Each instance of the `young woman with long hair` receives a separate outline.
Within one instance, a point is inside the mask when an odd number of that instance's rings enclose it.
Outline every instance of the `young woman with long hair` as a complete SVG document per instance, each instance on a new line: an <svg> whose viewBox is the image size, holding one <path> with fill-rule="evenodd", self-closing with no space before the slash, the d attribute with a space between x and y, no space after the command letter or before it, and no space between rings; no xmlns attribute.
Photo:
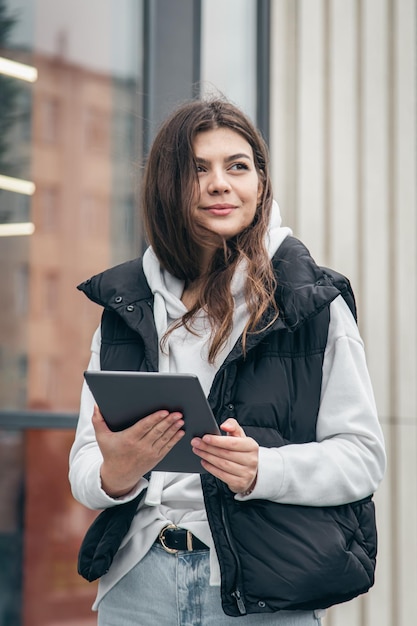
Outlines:
<svg viewBox="0 0 417 626"><path fill-rule="evenodd" d="M267 146L247 116L225 99L195 100L183 104L162 124L149 153L143 179L143 220L149 245L142 258L113 267L78 287L104 309L101 324L93 338L89 370L129 370L195 374L201 383L223 435L205 435L191 440L192 453L201 460L201 474L151 471L185 435L182 412L158 410L123 431L113 432L108 428L86 384L83 388L79 421L70 459L70 480L75 498L92 509L104 509L86 535L80 554L80 573L90 580L101 578L95 606L100 626L233 624L236 617L248 624L318 625L324 608L366 592L373 583L376 552L376 534L372 496L384 473L385 453L362 343L356 324L354 299L348 280L334 271L318 267L303 244L284 228L272 193Z"/></svg>

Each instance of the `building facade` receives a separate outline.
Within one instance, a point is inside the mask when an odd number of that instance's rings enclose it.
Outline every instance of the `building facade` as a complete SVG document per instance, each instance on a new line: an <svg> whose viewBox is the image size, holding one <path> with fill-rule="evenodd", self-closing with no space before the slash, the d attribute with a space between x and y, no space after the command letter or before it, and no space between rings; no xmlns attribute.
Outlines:
<svg viewBox="0 0 417 626"><path fill-rule="evenodd" d="M376 585L366 596L327 611L325 626L407 626L417 618L413 592L417 587L417 279L417 107L417 4L415 0L175 0L98 0L57 3L51 0L0 0L0 286L5 297L0 322L0 563L0 626L94 625L96 617L89 611L96 589L76 575L76 554L82 534L95 515L72 501L67 481L67 456L72 441L83 371L88 363L90 338L99 321L99 310L74 289L79 282L102 269L141 253L144 245L138 201L142 165L157 125L178 102L199 94L222 93L242 107L260 128L270 147L274 191L286 224L306 243L316 260L348 275L357 297L360 325L388 452L388 473L376 498L379 533L379 552Z"/></svg>

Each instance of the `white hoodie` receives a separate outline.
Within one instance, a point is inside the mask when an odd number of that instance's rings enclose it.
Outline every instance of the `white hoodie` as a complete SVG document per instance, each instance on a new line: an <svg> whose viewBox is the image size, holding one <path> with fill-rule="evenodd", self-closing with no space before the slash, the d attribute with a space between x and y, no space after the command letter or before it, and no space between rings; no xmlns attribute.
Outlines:
<svg viewBox="0 0 417 626"><path fill-rule="evenodd" d="M252 493L245 497L236 494L237 499L266 499L282 503L316 506L337 505L361 499L377 490L385 469L385 456L382 432L379 424L362 342L355 322L343 298L339 296L330 304L330 324L324 359L320 408L317 423L317 442L289 445L279 448L260 448L257 484ZM70 480L75 498L90 508L100 509L131 500L144 489L149 489L140 506L141 513L135 517L109 572L101 578L95 609L101 597L147 553L161 528L169 522L190 530L210 547L211 585L220 585L219 566L206 516L199 475L162 472L152 472L150 482L142 478L134 490L123 498L113 499L102 490L100 478L101 453L95 441L91 419L94 401L88 388L84 382L81 399L80 416L75 440L70 455ZM226 345L212 366L207 362L207 321L202 311L195 320L195 329L203 332L196 336L181 327L170 334L167 348L159 356L159 371L192 372L198 376L204 390L208 394L216 372L240 335L248 318L243 293L244 271L237 271L232 283L232 292L235 300L234 329ZM152 249L147 249L143 259L144 272L154 296L154 315L159 339L163 336L169 324L183 315L186 310L181 300L184 284L161 269ZM271 258L291 230L282 227L278 206L274 201L267 243ZM88 369L100 369L100 329L96 330L92 343L92 353Z"/></svg>

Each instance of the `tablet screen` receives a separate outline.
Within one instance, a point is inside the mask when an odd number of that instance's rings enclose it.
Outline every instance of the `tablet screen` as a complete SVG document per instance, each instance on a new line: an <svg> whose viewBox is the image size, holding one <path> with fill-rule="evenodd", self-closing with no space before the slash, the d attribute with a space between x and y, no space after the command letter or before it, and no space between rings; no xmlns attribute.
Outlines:
<svg viewBox="0 0 417 626"><path fill-rule="evenodd" d="M200 437L206 434L221 434L198 378L192 374L183 374L138 372L86 371L84 376L104 419L111 430L118 431L127 428L146 416L158 410L178 411L183 414L185 435L153 470L193 473L204 473L200 460L191 450L191 439L196 436Z"/></svg>

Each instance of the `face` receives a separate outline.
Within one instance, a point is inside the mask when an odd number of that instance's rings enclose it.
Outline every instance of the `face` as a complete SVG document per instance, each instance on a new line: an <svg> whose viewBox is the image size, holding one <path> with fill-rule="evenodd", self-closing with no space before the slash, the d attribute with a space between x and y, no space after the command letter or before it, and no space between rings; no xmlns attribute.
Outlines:
<svg viewBox="0 0 417 626"><path fill-rule="evenodd" d="M207 229L228 239L240 233L252 223L262 191L262 186L254 163L253 152L249 143L239 134L231 129L223 127L198 133L193 141L193 148L198 170L200 190L200 195L195 212L195 216L199 223Z"/></svg>

